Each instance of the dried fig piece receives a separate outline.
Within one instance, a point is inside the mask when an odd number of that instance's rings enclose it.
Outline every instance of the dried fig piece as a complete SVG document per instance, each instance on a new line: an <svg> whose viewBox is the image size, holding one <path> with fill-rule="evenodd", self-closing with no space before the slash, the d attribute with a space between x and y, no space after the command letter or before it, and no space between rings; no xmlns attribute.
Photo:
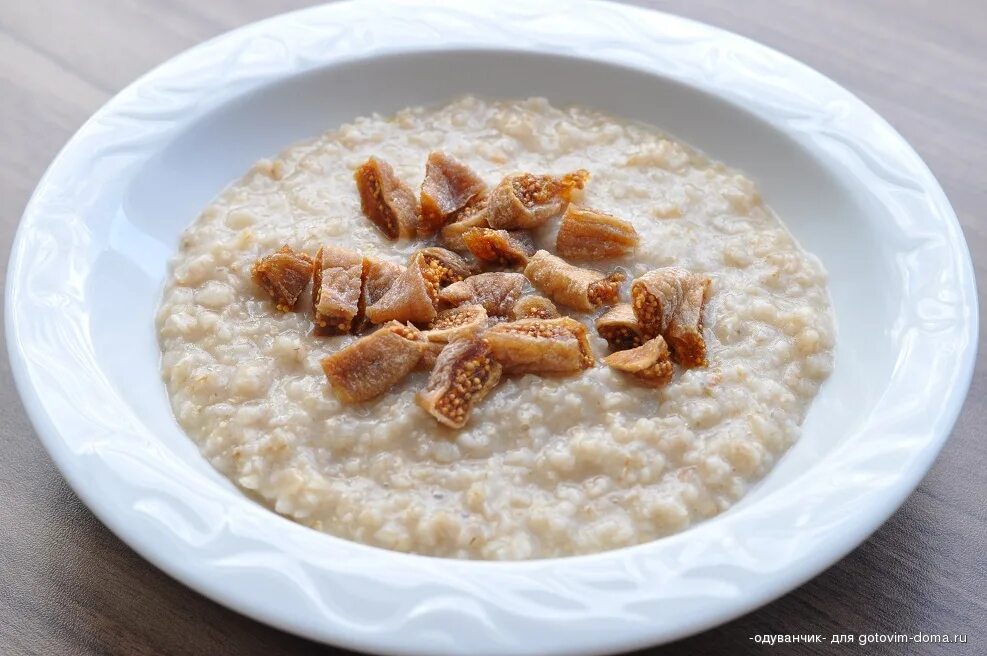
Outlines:
<svg viewBox="0 0 987 656"><path fill-rule="evenodd" d="M527 264L529 258L535 251L534 243L527 231L516 231L498 230L481 227L475 227L464 232L462 236L466 248L479 260L503 266L523 266Z"/></svg>
<svg viewBox="0 0 987 656"><path fill-rule="evenodd" d="M449 342L480 332L486 327L488 316L486 311L482 305L465 305L440 311L424 335L429 341L438 342Z"/></svg>
<svg viewBox="0 0 987 656"><path fill-rule="evenodd" d="M641 329L631 304L621 303L610 309L596 320L596 329L599 335L608 342L610 349L614 351L619 351L639 347L643 342Z"/></svg>
<svg viewBox="0 0 987 656"><path fill-rule="evenodd" d="M441 152L431 152L428 157L425 177L420 189L421 214L417 230L419 236L428 236L433 234L472 200L486 191L486 184L474 171L464 164Z"/></svg>
<svg viewBox="0 0 987 656"><path fill-rule="evenodd" d="M665 385L671 380L674 370L667 344L660 335L638 347L612 353L603 359L604 363L616 370L629 374L644 384L651 387L661 387Z"/></svg>
<svg viewBox="0 0 987 656"><path fill-rule="evenodd" d="M413 256L410 264L393 282L381 298L366 307L366 317L373 323L382 323L393 320L425 324L430 322L436 317L435 295L438 290L438 283L433 269L429 268L424 255L419 251Z"/></svg>
<svg viewBox="0 0 987 656"><path fill-rule="evenodd" d="M577 267L543 250L539 250L530 260L524 271L524 275L531 281L534 286L558 304L567 306L580 311L588 312L602 305L610 305L616 303L619 297L620 286L626 277L618 271L606 274L593 270Z"/></svg>
<svg viewBox="0 0 987 656"><path fill-rule="evenodd" d="M561 257L590 260L598 260L622 257L632 252L637 247L639 240L638 234L631 223L608 214L570 204L564 213L556 239L556 251Z"/></svg>
<svg viewBox="0 0 987 656"><path fill-rule="evenodd" d="M365 256L363 267L363 296L362 300L365 306L373 305L383 296L401 274L405 272L406 267L386 260Z"/></svg>
<svg viewBox="0 0 987 656"><path fill-rule="evenodd" d="M593 366L594 358L587 337L587 331L583 324L569 317L562 317L555 319L526 319L495 325L482 334L489 345L494 356L502 365L505 373L569 374Z"/></svg>
<svg viewBox="0 0 987 656"><path fill-rule="evenodd" d="M618 271L614 271L606 275L606 277L589 284L587 291L587 296L590 303L594 307L615 304L619 299L621 285L626 279L626 275Z"/></svg>
<svg viewBox="0 0 987 656"><path fill-rule="evenodd" d="M544 297L532 294L521 298L515 304L510 313L510 318L514 320L530 318L547 319L558 318L560 315L554 303L550 300Z"/></svg>
<svg viewBox="0 0 987 656"><path fill-rule="evenodd" d="M363 257L353 251L333 246L321 247L315 258L312 270L313 287L312 298L312 316L314 324L314 333L318 335L334 335L347 333L352 329L354 320L359 315L363 273Z"/></svg>
<svg viewBox="0 0 987 656"><path fill-rule="evenodd" d="M496 229L532 229L540 226L550 219L561 214L575 191L583 188L590 175L586 170L581 169L561 176L520 173L507 176L491 191L487 218L490 226Z"/></svg>
<svg viewBox="0 0 987 656"><path fill-rule="evenodd" d="M706 366L708 364L705 340L703 336L703 312L712 281L704 275L695 275L683 285L683 300L675 312L664 336L672 350L673 358L684 367Z"/></svg>
<svg viewBox="0 0 987 656"><path fill-rule="evenodd" d="M490 227L487 220L488 198L485 194L481 194L469 202L463 209L456 213L440 231L440 241L445 247L458 252L469 252L463 239L465 232L476 227Z"/></svg>
<svg viewBox="0 0 987 656"><path fill-rule="evenodd" d="M276 309L282 312L292 310L312 277L312 259L305 253L294 251L286 245L279 250L258 260L251 269L252 280L274 299Z"/></svg>
<svg viewBox="0 0 987 656"><path fill-rule="evenodd" d="M641 328L644 339L650 339L660 334L664 337L670 348L674 360L685 367L705 366L707 362L705 341L703 337L703 311L711 283L707 276L694 273L679 267L667 267L648 272L634 281L631 288L632 306Z"/></svg>
<svg viewBox="0 0 987 656"><path fill-rule="evenodd" d="M320 364L336 396L345 403L358 403L377 397L405 378L418 364L425 349L425 342L415 327L394 321L361 338L323 359Z"/></svg>
<svg viewBox="0 0 987 656"><path fill-rule="evenodd" d="M404 266L387 261L364 255L363 263L362 287L358 314L353 323L352 332L361 332L370 322L366 315L366 308L380 300L398 277L406 270Z"/></svg>
<svg viewBox="0 0 987 656"><path fill-rule="evenodd" d="M383 233L388 239L395 240L402 237L411 237L415 235L418 218L417 200L412 190L396 177L392 167L386 162L375 157L371 157L355 171L354 176L360 197L362 211Z"/></svg>
<svg viewBox="0 0 987 656"><path fill-rule="evenodd" d="M467 423L472 410L499 382L502 370L500 365L491 355L490 347L480 338L472 337L458 340L447 345L440 353L426 387L416 395L418 404L442 424L454 428L461 428Z"/></svg>
<svg viewBox="0 0 987 656"><path fill-rule="evenodd" d="M438 247L430 247L417 252L411 259L420 258L424 276L429 283L434 285L436 294L440 288L463 280L471 275L473 271L467 262L459 255L447 249Z"/></svg>
<svg viewBox="0 0 987 656"><path fill-rule="evenodd" d="M490 317L506 317L521 295L525 284L525 277L520 273L493 272L475 275L440 290L438 296L441 303L449 307L456 307L467 304L481 305Z"/></svg>

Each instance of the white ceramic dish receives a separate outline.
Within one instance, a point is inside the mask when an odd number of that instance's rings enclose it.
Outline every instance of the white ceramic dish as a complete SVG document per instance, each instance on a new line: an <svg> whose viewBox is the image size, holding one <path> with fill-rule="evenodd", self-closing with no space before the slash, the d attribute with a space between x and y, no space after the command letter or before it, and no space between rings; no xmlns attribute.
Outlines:
<svg viewBox="0 0 987 656"><path fill-rule="evenodd" d="M72 486L101 520L144 557L189 586L249 616L311 638L367 651L398 654L587 654L619 651L679 638L742 614L804 582L853 548L885 520L915 486L949 434L970 382L977 332L976 292L970 257L954 215L935 179L907 143L867 106L831 81L781 54L729 33L671 16L606 3L558 2L385 3L372 0L314 8L244 27L186 52L129 86L88 121L53 162L24 213L8 269L6 329L15 378L37 433ZM829 271L839 334L836 370L813 405L802 438L761 485L730 512L666 540L591 556L517 563L460 562L397 554L335 539L285 520L246 498L209 466L173 420L159 375L153 316L167 264L181 230L214 195L258 158L356 116L440 100L467 92L493 97L547 96L554 104L578 103L652 123L749 174L806 248L821 257Z"/></svg>

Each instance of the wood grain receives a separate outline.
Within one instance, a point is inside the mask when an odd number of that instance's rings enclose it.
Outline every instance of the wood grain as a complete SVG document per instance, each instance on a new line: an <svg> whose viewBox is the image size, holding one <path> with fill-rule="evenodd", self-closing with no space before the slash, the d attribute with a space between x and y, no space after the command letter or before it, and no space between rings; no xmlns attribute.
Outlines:
<svg viewBox="0 0 987 656"><path fill-rule="evenodd" d="M68 488L40 446L13 388L7 360L0 361L0 563L0 654L266 655L339 653L252 622L197 595L151 567L99 524ZM636 2L728 28L777 48L822 71L861 96L899 129L924 157L945 188L960 217L982 281L987 263L987 222L983 219L987 162L987 4L981 0L836 0L828 3L811 0L670 0ZM749 640L757 633L855 633L908 632L967 633L967 646L893 648L773 647L770 653L987 653L987 454L986 349L981 337L980 356L969 398L949 443L922 484L885 526L837 565L785 597L727 625L648 653L701 655L759 653L768 649ZM186 47L236 26L307 4L293 0L3 0L0 11L0 259L6 263L15 226L34 185L59 148L90 113L135 77Z"/></svg>

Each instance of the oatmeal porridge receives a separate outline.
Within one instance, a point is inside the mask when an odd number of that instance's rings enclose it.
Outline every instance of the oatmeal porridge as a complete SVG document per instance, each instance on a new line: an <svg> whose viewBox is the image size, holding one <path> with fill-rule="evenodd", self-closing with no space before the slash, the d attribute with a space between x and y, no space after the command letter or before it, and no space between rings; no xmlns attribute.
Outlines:
<svg viewBox="0 0 987 656"><path fill-rule="evenodd" d="M389 549L455 558L524 559L591 553L656 539L721 513L765 475L796 438L811 401L833 365L834 329L824 271L762 201L752 180L652 128L581 108L558 109L539 99L497 103L466 97L439 108L410 108L392 117L366 116L259 163L215 199L183 234L157 316L164 377L176 418L213 466L272 509L318 531Z"/></svg>

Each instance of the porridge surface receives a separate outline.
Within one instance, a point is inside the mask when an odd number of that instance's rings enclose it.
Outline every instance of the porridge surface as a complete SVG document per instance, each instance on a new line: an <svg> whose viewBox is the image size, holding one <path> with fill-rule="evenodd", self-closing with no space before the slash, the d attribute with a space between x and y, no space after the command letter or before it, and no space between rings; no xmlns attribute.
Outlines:
<svg viewBox="0 0 987 656"><path fill-rule="evenodd" d="M806 409L832 367L834 331L824 271L763 204L751 180L653 129L580 108L557 110L541 99L494 103L466 97L439 109L406 109L392 118L364 117L258 164L219 196L184 233L157 317L164 376L177 419L215 467L277 511L315 529L385 548L461 558L520 559L594 552L651 540L685 528L734 504L797 438ZM492 185L511 171L559 173L584 167L593 174L581 202L631 221L642 238L638 252L625 260L584 265L596 268L625 267L630 279L656 267L679 265L711 276L713 283L705 317L709 367L677 371L672 382L660 391L641 387L598 361L609 351L592 326L594 315L572 314L589 325L597 366L569 377L509 376L476 409L464 430L444 429L414 403L429 374L416 373L379 399L354 407L339 403L328 386L319 361L356 337L312 337L308 291L295 312L279 313L250 279L251 264L285 244L313 255L322 243L333 243L403 264L422 241L388 242L361 213L352 173L371 154L389 161L399 177L417 190L431 150L442 150L471 166ZM535 233L540 246L553 250L553 227Z"/></svg>

